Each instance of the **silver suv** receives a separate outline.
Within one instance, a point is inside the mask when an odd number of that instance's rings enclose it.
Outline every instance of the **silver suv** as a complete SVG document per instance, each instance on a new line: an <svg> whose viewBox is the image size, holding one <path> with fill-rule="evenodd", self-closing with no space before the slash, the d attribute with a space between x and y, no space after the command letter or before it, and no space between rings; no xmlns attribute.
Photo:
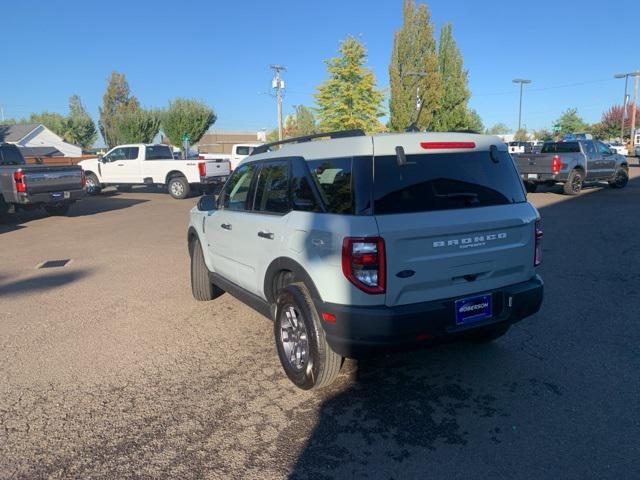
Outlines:
<svg viewBox="0 0 640 480"><path fill-rule="evenodd" d="M541 229L539 212L526 199L524 188L505 144L497 137L458 133L410 133L367 136L359 130L298 138L257 147L232 174L218 197L204 196L192 211L188 233L193 296L198 300L212 300L226 291L273 320L278 355L288 377L301 389L319 388L330 384L338 375L344 357L356 358L376 352L411 348L454 336L489 342L505 334L510 325L540 310L544 285L534 269L541 262ZM322 135L331 139L311 142Z"/></svg>

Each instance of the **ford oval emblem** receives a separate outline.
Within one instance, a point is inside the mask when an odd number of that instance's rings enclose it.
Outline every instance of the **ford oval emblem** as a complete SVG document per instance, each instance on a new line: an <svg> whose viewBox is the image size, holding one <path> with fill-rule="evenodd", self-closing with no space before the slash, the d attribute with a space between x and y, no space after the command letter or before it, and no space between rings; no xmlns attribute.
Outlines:
<svg viewBox="0 0 640 480"><path fill-rule="evenodd" d="M416 272L412 270L404 270L399 272L395 275L399 278L408 278L414 275Z"/></svg>

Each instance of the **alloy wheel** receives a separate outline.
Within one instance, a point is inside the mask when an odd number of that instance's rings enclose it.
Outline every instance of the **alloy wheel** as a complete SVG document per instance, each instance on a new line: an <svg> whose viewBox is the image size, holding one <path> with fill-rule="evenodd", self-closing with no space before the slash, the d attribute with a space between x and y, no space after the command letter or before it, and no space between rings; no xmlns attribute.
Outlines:
<svg viewBox="0 0 640 480"><path fill-rule="evenodd" d="M286 305L282 310L281 314L280 331L280 340L287 360L291 367L299 371L303 370L307 366L309 359L309 341L307 332L304 321L299 311L292 305Z"/></svg>

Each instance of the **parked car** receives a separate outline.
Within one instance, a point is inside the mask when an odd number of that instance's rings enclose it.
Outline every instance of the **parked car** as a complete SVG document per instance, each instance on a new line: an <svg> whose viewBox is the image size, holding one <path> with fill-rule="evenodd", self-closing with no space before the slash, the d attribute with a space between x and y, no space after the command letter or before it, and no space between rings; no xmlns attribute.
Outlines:
<svg viewBox="0 0 640 480"><path fill-rule="evenodd" d="M540 264L542 231L539 212L526 200L526 194L505 144L495 136L454 133L411 133L369 136L360 131L325 133L332 140L308 142L319 134L257 147L235 170L218 197L203 196L191 213L188 232L192 293L197 300L207 301L229 292L274 321L275 342L282 367L293 383L304 390L329 385L337 376L344 357L356 358L385 351L410 348L443 338L470 338L480 341L493 341L506 333L512 324L539 311L544 289L535 267Z"/></svg>
<svg viewBox="0 0 640 480"><path fill-rule="evenodd" d="M514 159L528 192L535 192L539 184L554 185L562 182L565 194L572 195L579 194L585 182L600 181L607 181L612 188L622 188L626 186L629 177L627 160L625 156L620 155L603 142L594 140L575 140L573 141L551 142L545 143L540 154L530 154L514 155Z"/></svg>
<svg viewBox="0 0 640 480"><path fill-rule="evenodd" d="M619 154L625 156L629 156L629 152L628 147L619 142L611 142L607 144L607 145L614 150Z"/></svg>
<svg viewBox="0 0 640 480"><path fill-rule="evenodd" d="M513 154L524 153L526 148L530 148L531 145L530 142L520 141L513 141L508 143L509 151L509 153Z"/></svg>
<svg viewBox="0 0 640 480"><path fill-rule="evenodd" d="M85 160L79 163L86 172L87 192L92 195L99 194L104 187L112 185L127 189L134 185L162 185L167 187L169 193L173 198L180 199L187 198L192 190L211 190L221 186L226 180L230 173L230 161L200 160L174 160L170 146L159 144L133 144L117 146L101 157Z"/></svg>
<svg viewBox="0 0 640 480"><path fill-rule="evenodd" d="M0 221L4 219L10 214L18 211L39 208L44 208L50 215L65 215L73 203L84 196L85 177L81 167L74 165L27 165L23 156L18 147L12 144L0 143Z"/></svg>
<svg viewBox="0 0 640 480"><path fill-rule="evenodd" d="M241 161L252 153L253 149L261 145L262 144L257 143L253 144L247 143L249 144L234 144L232 147L232 151L230 160L232 171L236 168Z"/></svg>

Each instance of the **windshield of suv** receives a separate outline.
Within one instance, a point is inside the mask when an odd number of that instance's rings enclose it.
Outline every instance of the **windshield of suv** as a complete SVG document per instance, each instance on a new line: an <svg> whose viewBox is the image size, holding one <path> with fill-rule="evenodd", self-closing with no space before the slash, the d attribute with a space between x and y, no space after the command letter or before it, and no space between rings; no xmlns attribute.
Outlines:
<svg viewBox="0 0 640 480"><path fill-rule="evenodd" d="M580 153L580 147L578 142L573 142L551 142L545 143L542 148L541 153Z"/></svg>
<svg viewBox="0 0 640 480"><path fill-rule="evenodd" d="M459 153L407 155L407 164L399 167L396 156L381 156L375 158L375 173L373 193L374 199L374 211L376 215L432 211L498 205L525 202L526 198L519 177L508 152L497 152L497 162L492 161L489 151Z"/></svg>

